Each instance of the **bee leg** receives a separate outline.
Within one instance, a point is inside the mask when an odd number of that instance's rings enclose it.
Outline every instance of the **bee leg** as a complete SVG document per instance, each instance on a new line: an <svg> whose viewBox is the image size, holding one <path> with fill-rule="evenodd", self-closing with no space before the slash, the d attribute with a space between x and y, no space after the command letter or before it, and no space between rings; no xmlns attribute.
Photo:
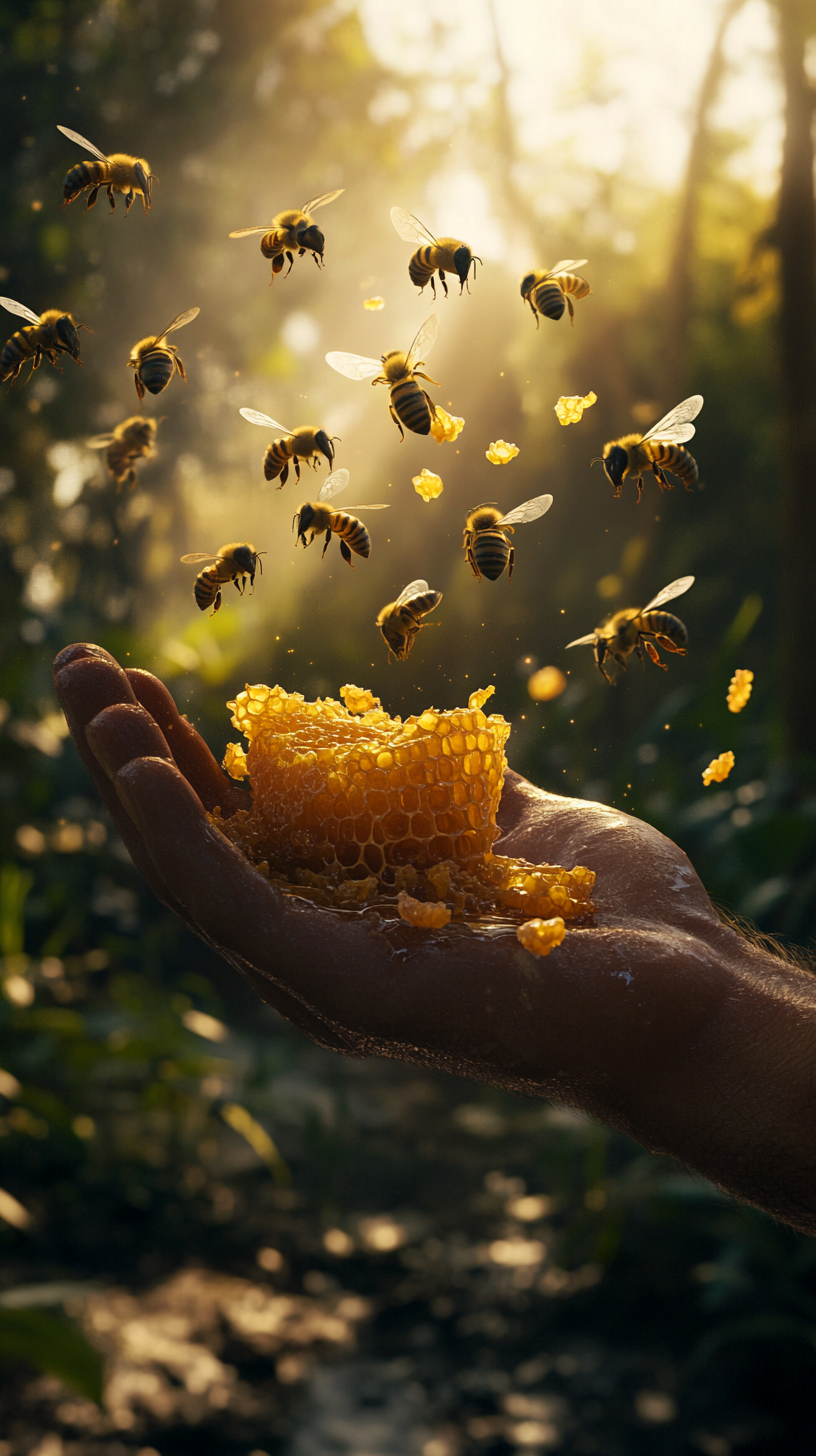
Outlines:
<svg viewBox="0 0 816 1456"><path fill-rule="evenodd" d="M392 406L389 403L389 410L393 421L397 426L400 432L401 442L404 442L404 432L401 423Z"/></svg>
<svg viewBox="0 0 816 1456"><path fill-rule="evenodd" d="M446 297L448 296L448 290L445 276L444 272L440 269L439 274L440 283Z"/></svg>
<svg viewBox="0 0 816 1456"><path fill-rule="evenodd" d="M351 557L351 552L346 542L341 537L340 546L341 554L343 558L349 565L353 569L354 569Z"/></svg>
<svg viewBox="0 0 816 1456"><path fill-rule="evenodd" d="M481 579L481 574L474 557L471 546L467 548L466 558L473 572L477 579Z"/></svg>
<svg viewBox="0 0 816 1456"><path fill-rule="evenodd" d="M652 462L652 470L661 490L673 490L674 486L667 478L660 466L656 462Z"/></svg>
<svg viewBox="0 0 816 1456"><path fill-rule="evenodd" d="M294 259L293 253L287 249L285 255L289 262L289 266L286 276L290 273L293 267ZM282 268L282 261L281 266Z"/></svg>
<svg viewBox="0 0 816 1456"><path fill-rule="evenodd" d="M330 544L332 534L331 527L326 531L325 542L322 554L321 555L321 561L326 553L329 544ZM341 554L342 552L344 543L341 540Z"/></svg>
<svg viewBox="0 0 816 1456"><path fill-rule="evenodd" d="M639 642L634 649L636 654L640 662L642 669L645 670L645 661L641 647Z"/></svg>
<svg viewBox="0 0 816 1456"><path fill-rule="evenodd" d="M638 476L636 481L638 493L637 502L639 505L641 502L643 489L642 476ZM620 494L620 488L617 493Z"/></svg>
<svg viewBox="0 0 816 1456"><path fill-rule="evenodd" d="M135 193L131 190L124 196L125 208L125 218L129 213L130 209L133 204L135 197Z"/></svg>
<svg viewBox="0 0 816 1456"><path fill-rule="evenodd" d="M432 290L432 295L435 302L436 300L436 294L435 277L432 273L429 280ZM424 290L424 284L422 289L420 289L420 295Z"/></svg>
<svg viewBox="0 0 816 1456"><path fill-rule="evenodd" d="M687 655L687 648L678 647L667 637L661 634L657 634L656 640L660 647L667 651L680 655Z"/></svg>
<svg viewBox="0 0 816 1456"><path fill-rule="evenodd" d="M185 383L187 379L183 363L179 356L175 353L174 357L177 370Z"/></svg>
<svg viewBox="0 0 816 1456"><path fill-rule="evenodd" d="M280 485L276 488L281 489L285 485L288 479L289 471L289 461L287 460L283 467L280 476Z"/></svg>
<svg viewBox="0 0 816 1456"><path fill-rule="evenodd" d="M214 616L220 609L222 602L222 596L220 588L216 595L211 616Z"/></svg>
<svg viewBox="0 0 816 1456"><path fill-rule="evenodd" d="M652 643L648 641L644 641L644 646L653 663L658 666L663 670L668 670L667 665L662 663L656 649Z"/></svg>
<svg viewBox="0 0 816 1456"><path fill-rule="evenodd" d="M571 299L568 294L566 297L566 301L569 313L571 326L574 326L574 307Z"/></svg>
<svg viewBox="0 0 816 1456"><path fill-rule="evenodd" d="M513 546L511 546L508 562L508 580L512 579L515 557L515 550Z"/></svg>
<svg viewBox="0 0 816 1456"><path fill-rule="evenodd" d="M91 191L87 200L86 207L86 212L96 205L99 188L95 186Z"/></svg>
<svg viewBox="0 0 816 1456"><path fill-rule="evenodd" d="M112 186L108 184L106 191L111 210L111 212L115 212L115 203L114 190Z"/></svg>

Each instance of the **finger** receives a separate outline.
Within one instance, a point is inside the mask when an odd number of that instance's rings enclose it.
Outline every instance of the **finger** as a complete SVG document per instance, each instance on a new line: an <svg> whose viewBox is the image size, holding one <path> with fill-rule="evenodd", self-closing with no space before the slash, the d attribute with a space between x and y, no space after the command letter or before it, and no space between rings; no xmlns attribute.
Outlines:
<svg viewBox="0 0 816 1456"><path fill-rule="evenodd" d="M128 669L125 674L137 699L157 722L180 770L192 785L207 810L211 812L218 806L224 817L228 817L237 810L250 808L248 794L229 780L199 734L186 718L180 715L171 694L163 683L153 675L141 669ZM131 757L141 756L134 753Z"/></svg>
<svg viewBox="0 0 816 1456"><path fill-rule="evenodd" d="M109 779L113 779L120 768L132 759L143 757L158 757L172 763L172 755L165 738L152 716L140 704L116 703L105 708L88 723L85 731L87 743Z"/></svg>
<svg viewBox="0 0 816 1456"><path fill-rule="evenodd" d="M143 846L139 832L128 814L103 767L87 739L86 730L89 723L105 710L116 705L137 708L134 695L125 675L110 654L92 644L74 644L59 654L54 663L54 688L80 755L117 829L134 864L150 885L157 897L172 910L185 918L178 901L157 877L152 863Z"/></svg>

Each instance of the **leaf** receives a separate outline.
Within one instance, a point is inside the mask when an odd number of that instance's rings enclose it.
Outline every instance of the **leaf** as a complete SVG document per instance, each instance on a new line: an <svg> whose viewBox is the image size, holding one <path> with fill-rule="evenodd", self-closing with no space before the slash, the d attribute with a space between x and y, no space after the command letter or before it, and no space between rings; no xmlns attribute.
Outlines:
<svg viewBox="0 0 816 1456"><path fill-rule="evenodd" d="M0 1362L23 1361L37 1369L56 1376L73 1389L98 1405L102 1404L104 1367L101 1353L91 1345L76 1327L63 1320L34 1309L0 1309Z"/></svg>

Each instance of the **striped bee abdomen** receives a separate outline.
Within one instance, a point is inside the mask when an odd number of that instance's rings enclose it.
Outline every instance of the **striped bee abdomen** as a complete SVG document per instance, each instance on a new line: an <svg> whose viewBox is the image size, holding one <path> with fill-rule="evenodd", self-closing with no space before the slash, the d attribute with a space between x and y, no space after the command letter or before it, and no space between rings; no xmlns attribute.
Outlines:
<svg viewBox="0 0 816 1456"><path fill-rule="evenodd" d="M676 648L683 649L688 645L688 632L682 621L674 615L660 610L652 610L642 614L640 621L640 629L642 633L646 633L667 638Z"/></svg>
<svg viewBox="0 0 816 1456"><path fill-rule="evenodd" d="M434 249L429 245L418 248L409 261L408 269L411 282L421 290L426 286L436 269L436 264L433 260Z"/></svg>
<svg viewBox="0 0 816 1456"><path fill-rule="evenodd" d="M145 389L152 394L158 394L166 388L172 378L175 361L174 356L166 349L160 348L152 351L143 356L139 365L138 375Z"/></svg>
<svg viewBox="0 0 816 1456"><path fill-rule="evenodd" d="M264 475L266 480L270 481L280 476L282 487L288 479L289 463L294 453L293 443L287 437L275 441L268 447L264 459ZM297 459L296 463L296 473L299 481L300 475Z"/></svg>
<svg viewBox="0 0 816 1456"><path fill-rule="evenodd" d="M197 576L194 585L194 596L199 609L203 611L212 605L214 613L218 611L221 605L221 586L218 579L218 571L215 565L206 566Z"/></svg>
<svg viewBox="0 0 816 1456"><path fill-rule="evenodd" d="M555 321L560 320L564 313L566 305L564 293L560 281L548 280L537 285L532 291L531 300L535 311L542 315Z"/></svg>
<svg viewBox="0 0 816 1456"><path fill-rule="evenodd" d="M699 471L697 463L693 456L682 446L649 441L644 443L650 458L661 470L668 470L682 480L687 491L692 491L699 479ZM657 477L661 488L672 488L670 483Z"/></svg>
<svg viewBox="0 0 816 1456"><path fill-rule="evenodd" d="M481 530L476 533L472 543L472 552L479 574L492 581L497 580L507 567L511 550L509 541L501 530Z"/></svg>
<svg viewBox="0 0 816 1456"><path fill-rule="evenodd" d="M371 542L369 532L360 520L344 512L337 511L332 513L331 520L331 531L339 536L354 553L366 558L370 556Z"/></svg>
<svg viewBox="0 0 816 1456"><path fill-rule="evenodd" d="M392 408L401 423L410 431L422 435L428 435L431 429L432 417L431 404L425 391L411 378L406 378L394 384L391 389L390 400Z"/></svg>
<svg viewBox="0 0 816 1456"><path fill-rule="evenodd" d="M110 169L108 165L100 161L87 160L79 163L68 171L63 180L63 195L65 204L70 203L87 188L93 188L94 190L88 200L88 209L96 203L96 190L108 182Z"/></svg>

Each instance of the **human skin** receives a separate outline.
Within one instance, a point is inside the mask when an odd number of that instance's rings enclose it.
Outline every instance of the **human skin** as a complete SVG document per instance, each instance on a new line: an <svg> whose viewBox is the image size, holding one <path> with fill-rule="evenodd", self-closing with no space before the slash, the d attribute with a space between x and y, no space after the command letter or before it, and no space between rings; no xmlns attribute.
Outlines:
<svg viewBox="0 0 816 1456"><path fill-rule="evenodd" d="M209 821L205 813L219 804L224 818L249 804L247 793L229 780L159 680L142 670L123 670L103 648L79 643L61 651L54 663L55 688L80 753L136 865L161 901L248 980L259 996L321 1045L348 1055L393 1057L565 1103L602 1119L654 1152L676 1157L723 1189L807 1233L816 1234L816 977L745 939L718 917L685 853L655 829L608 806L549 794L509 771L501 800L497 852L539 863L584 864L597 872L593 923L574 929L546 959L534 957L510 937L493 938L413 931L408 952L396 950L365 918L340 915L277 890Z"/></svg>

